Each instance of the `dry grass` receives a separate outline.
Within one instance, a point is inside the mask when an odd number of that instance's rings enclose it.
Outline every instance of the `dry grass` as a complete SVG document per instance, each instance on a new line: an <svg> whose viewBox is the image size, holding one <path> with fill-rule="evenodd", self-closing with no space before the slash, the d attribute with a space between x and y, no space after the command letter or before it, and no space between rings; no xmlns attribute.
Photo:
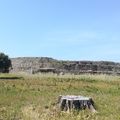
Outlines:
<svg viewBox="0 0 120 120"><path fill-rule="evenodd" d="M76 75L78 76L70 75L65 75L61 76L53 75L26 75L20 74L22 75L12 75L15 76L22 76L21 79L16 79L12 80L12 79L7 80L3 79L0 80L0 120L69 120L120 120L120 114L119 116L120 106L119 102L120 100L120 78L119 76L97 75ZM88 96L92 97L96 104L96 108L98 112L97 114L93 114L88 110L77 112L79 111L74 111L70 113L63 112L59 111L58 107L56 104L57 98L60 94L65 95L69 94ZM9 77L9 75L6 76Z"/></svg>

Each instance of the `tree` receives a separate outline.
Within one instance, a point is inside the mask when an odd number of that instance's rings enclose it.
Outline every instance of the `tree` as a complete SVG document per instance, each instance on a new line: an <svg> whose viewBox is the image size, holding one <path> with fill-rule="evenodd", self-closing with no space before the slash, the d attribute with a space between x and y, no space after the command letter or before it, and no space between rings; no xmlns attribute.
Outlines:
<svg viewBox="0 0 120 120"><path fill-rule="evenodd" d="M8 56L3 53L0 53L0 72L4 73L8 73L10 68L12 67L11 61Z"/></svg>

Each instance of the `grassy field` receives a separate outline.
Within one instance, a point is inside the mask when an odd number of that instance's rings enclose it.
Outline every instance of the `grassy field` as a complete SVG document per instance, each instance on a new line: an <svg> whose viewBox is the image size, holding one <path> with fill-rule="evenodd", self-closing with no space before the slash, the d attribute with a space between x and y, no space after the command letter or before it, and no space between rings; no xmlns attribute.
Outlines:
<svg viewBox="0 0 120 120"><path fill-rule="evenodd" d="M67 75L60 76L54 75L22 75L0 74L0 120L120 120L120 78L119 76L97 75L79 75L81 76ZM64 112L59 111L57 104L56 106L57 99L59 95L79 95L92 97L95 103L96 108L98 113L93 114L90 110L86 110L78 112L79 111L74 111L70 113Z"/></svg>

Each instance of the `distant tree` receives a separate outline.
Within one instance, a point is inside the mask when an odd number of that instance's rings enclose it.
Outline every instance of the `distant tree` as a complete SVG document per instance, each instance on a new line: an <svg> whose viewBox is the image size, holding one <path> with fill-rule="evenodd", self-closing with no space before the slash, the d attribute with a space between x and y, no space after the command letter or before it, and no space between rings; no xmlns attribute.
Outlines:
<svg viewBox="0 0 120 120"><path fill-rule="evenodd" d="M0 53L0 72L3 73L8 73L10 68L12 67L11 62L11 61L8 56L3 53Z"/></svg>

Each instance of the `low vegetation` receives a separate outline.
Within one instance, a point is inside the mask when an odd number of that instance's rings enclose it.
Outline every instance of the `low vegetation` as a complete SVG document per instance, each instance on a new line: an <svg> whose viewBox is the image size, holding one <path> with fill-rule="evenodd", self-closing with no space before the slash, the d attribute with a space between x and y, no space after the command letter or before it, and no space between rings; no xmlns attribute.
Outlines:
<svg viewBox="0 0 120 120"><path fill-rule="evenodd" d="M97 75L76 75L78 76L70 75L65 75L61 76L53 75L16 75L2 74L0 77L0 120L120 120L120 113L119 115L120 107L120 78L119 76ZM70 113L65 112L61 112L58 108L57 104L57 99L59 95L68 95L66 94L73 95L77 95L88 96L92 97L95 102L95 106L98 113L93 114L91 111L87 110L87 109L83 111L73 111ZM12 79L12 77L14 78L16 79Z"/></svg>
<svg viewBox="0 0 120 120"><path fill-rule="evenodd" d="M19 79L25 79L19 75L9 74L4 74L6 73L2 74L4 73L0 73L0 79L9 80L7 79L11 80L16 79L14 80Z"/></svg>

